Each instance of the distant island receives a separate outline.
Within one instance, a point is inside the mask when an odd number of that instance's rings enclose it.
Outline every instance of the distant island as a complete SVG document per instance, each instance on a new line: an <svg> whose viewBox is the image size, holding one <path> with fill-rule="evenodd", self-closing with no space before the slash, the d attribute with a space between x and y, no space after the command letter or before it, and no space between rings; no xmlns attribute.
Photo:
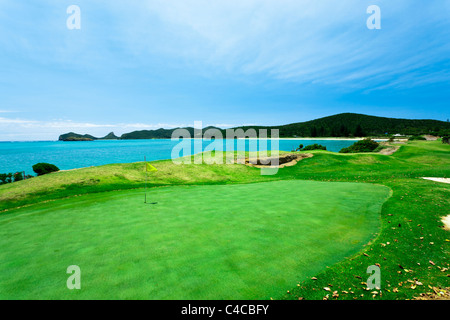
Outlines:
<svg viewBox="0 0 450 320"><path fill-rule="evenodd" d="M98 138L88 134L83 135L72 132L68 132L70 133L63 134L59 136L59 140L62 141L84 141L105 140L117 140L122 139L118 137L112 132L102 138Z"/></svg>
<svg viewBox="0 0 450 320"><path fill-rule="evenodd" d="M382 117L351 113L343 113L309 121L277 126L244 126L232 128L233 130L242 129L245 131L249 129L254 129L258 132L259 129L278 129L281 138L304 137L344 137L346 138L370 136L375 137L386 136L398 134L403 135L417 135L430 134L442 136L450 133L450 121L428 120L402 119ZM60 136L58 140L67 141L121 140L148 139L170 139L174 130L178 128L170 129L165 129L161 128L156 130L143 130L126 133L118 137L112 132L102 138L98 138L88 134L83 135L71 132ZM226 130L215 127L205 127L203 131L214 128L220 130L223 136L226 137ZM190 133L194 137L194 128L190 127L185 127Z"/></svg>

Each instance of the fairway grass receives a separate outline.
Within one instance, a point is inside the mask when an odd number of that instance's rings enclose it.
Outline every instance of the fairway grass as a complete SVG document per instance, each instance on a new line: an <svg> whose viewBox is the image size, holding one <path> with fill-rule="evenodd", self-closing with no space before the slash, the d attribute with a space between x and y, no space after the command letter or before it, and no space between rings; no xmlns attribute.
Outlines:
<svg viewBox="0 0 450 320"><path fill-rule="evenodd" d="M147 197L152 204L143 204L143 189L99 193L59 200L10 211L0 217L0 299L260 299L279 298L296 283L360 251L379 231L381 223L380 214L382 206L390 194L390 188L372 184L287 180L248 184L164 187L151 189ZM66 268L71 265L78 265L81 269L81 290L68 290Z"/></svg>

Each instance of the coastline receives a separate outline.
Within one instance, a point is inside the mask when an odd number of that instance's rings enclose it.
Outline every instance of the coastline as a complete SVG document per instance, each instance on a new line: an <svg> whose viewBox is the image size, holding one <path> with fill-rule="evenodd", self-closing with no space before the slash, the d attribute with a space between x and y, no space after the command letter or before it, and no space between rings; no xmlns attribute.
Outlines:
<svg viewBox="0 0 450 320"><path fill-rule="evenodd" d="M314 141L318 140L327 141L357 141L366 139L368 138L355 138L333 137L322 137L310 138L306 137L296 138L252 138L244 137L246 138L235 138L241 140L241 139L248 140L254 139L259 140L271 140L275 139L282 140L303 141L301 140ZM84 142L107 141L131 141L154 140L174 140L170 138L151 138L149 139L108 139L88 140L90 141L84 140L73 141L55 140L24 140L8 141L4 140L0 141L0 143L13 143L36 142ZM371 138L372 140L381 141L387 141L390 139L378 138ZM201 139L203 138L196 138L190 137L192 138L183 138L187 140ZM397 141L407 141L407 139L394 139ZM217 139L220 140L230 140L225 138L226 139Z"/></svg>
<svg viewBox="0 0 450 320"><path fill-rule="evenodd" d="M304 137L300 138L278 138L276 139L281 140L304 141L302 140L311 141L357 141L366 139L368 138L343 138L335 137L311 138L307 138ZM274 140L270 138L237 138L240 139L257 139L264 140L262 139L270 140ZM370 138L377 141L387 141L390 139L384 139Z"/></svg>

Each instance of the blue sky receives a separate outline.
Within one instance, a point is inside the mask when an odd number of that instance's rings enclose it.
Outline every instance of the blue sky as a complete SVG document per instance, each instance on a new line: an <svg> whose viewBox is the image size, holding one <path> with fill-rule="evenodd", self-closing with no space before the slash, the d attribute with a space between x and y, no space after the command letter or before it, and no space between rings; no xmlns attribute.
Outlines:
<svg viewBox="0 0 450 320"><path fill-rule="evenodd" d="M204 126L213 125L224 127L253 124L274 125L305 121L342 112L352 112L400 118L420 118L445 120L450 117L450 1L399 0L395 1L269 0L192 0L114 1L54 0L28 1L0 0L0 140L56 140L61 133L72 131L102 136L113 130L117 135L135 130L192 126L195 121L202 121ZM381 8L381 30L368 30L366 8L373 3ZM81 30L69 30L66 25L68 5L77 4L81 10Z"/></svg>

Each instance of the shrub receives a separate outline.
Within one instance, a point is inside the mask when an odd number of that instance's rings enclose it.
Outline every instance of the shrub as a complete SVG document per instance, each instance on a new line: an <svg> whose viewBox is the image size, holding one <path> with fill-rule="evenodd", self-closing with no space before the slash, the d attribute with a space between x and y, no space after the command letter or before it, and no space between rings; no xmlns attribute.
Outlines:
<svg viewBox="0 0 450 320"><path fill-rule="evenodd" d="M39 176L53 172L59 171L59 168L52 164L44 163L39 163L32 166L34 172Z"/></svg>
<svg viewBox="0 0 450 320"><path fill-rule="evenodd" d="M370 139L365 139L356 142L352 145L346 148L341 149L339 152L342 153L353 153L368 152L372 152L379 147L379 143Z"/></svg>
<svg viewBox="0 0 450 320"><path fill-rule="evenodd" d="M326 150L326 146L324 146L317 144L312 144L314 145L309 145L301 149L301 151L316 150Z"/></svg>
<svg viewBox="0 0 450 320"><path fill-rule="evenodd" d="M22 172L18 172L14 173L13 178L14 176L14 182L20 181L24 179Z"/></svg>
<svg viewBox="0 0 450 320"><path fill-rule="evenodd" d="M12 182L12 176L14 176L10 173L7 174L5 173L1 174L0 175L0 185L10 183Z"/></svg>
<svg viewBox="0 0 450 320"><path fill-rule="evenodd" d="M425 140L427 139L422 136L411 136L408 140L408 141L421 140Z"/></svg>
<svg viewBox="0 0 450 320"><path fill-rule="evenodd" d="M442 143L446 144L450 144L450 143L449 139L450 141L450 136L443 136L442 139Z"/></svg>

